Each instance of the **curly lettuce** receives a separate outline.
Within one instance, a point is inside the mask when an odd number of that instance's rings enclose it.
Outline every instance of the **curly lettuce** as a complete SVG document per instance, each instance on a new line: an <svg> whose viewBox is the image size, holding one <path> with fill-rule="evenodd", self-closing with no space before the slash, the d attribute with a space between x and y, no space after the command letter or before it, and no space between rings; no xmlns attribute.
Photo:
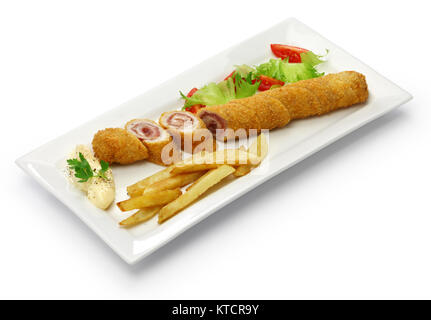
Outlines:
<svg viewBox="0 0 431 320"><path fill-rule="evenodd" d="M231 100L248 97L253 95L257 92L260 82L256 80L253 84L251 71L245 78L241 78L240 74L235 72L234 79L231 77L219 83L210 83L195 92L191 97L187 97L180 91L181 96L186 100L186 102L183 109L199 104L209 106L214 105L225 104Z"/></svg>
<svg viewBox="0 0 431 320"><path fill-rule="evenodd" d="M286 58L285 60L279 59L271 59L267 62L260 65L256 67L256 76L264 75L287 83L291 83L296 82L302 80L310 79L322 76L325 73L320 73L315 69L315 65L319 64L323 61L319 59L319 57L311 52L308 52L301 54L301 58L304 58L303 62L299 63L289 63Z"/></svg>
<svg viewBox="0 0 431 320"><path fill-rule="evenodd" d="M233 75L226 80L218 83L210 83L196 91L192 97L187 97L180 91L181 96L186 100L183 109L196 105L204 105L208 106L215 105L224 104L234 99L244 98L254 95L257 91L260 84L259 77L263 75L275 79L282 81L286 84L319 77L325 74L317 71L315 67L323 62L322 57L310 51L301 53L301 63L289 63L287 59L270 59L269 61L256 66L242 65L236 65Z"/></svg>

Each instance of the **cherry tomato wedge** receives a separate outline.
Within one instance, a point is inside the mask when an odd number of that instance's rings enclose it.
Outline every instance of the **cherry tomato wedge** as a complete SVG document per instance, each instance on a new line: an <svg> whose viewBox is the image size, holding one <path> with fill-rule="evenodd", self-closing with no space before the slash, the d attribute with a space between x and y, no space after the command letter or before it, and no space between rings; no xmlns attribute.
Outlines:
<svg viewBox="0 0 431 320"><path fill-rule="evenodd" d="M188 111L196 114L201 108L205 107L205 105L198 104L186 108L186 111ZM191 97L199 90L196 88L192 88L187 95L187 97Z"/></svg>
<svg viewBox="0 0 431 320"><path fill-rule="evenodd" d="M187 97L190 97L197 91L199 90L196 88L192 88L194 89L191 89L187 95Z"/></svg>
<svg viewBox="0 0 431 320"><path fill-rule="evenodd" d="M226 80L233 76L235 72L235 70L231 72L224 80Z"/></svg>
<svg viewBox="0 0 431 320"><path fill-rule="evenodd" d="M260 91L265 91L270 89L273 85L277 85L282 86L284 85L284 82L273 78L262 75L261 74L260 79L261 82L258 89Z"/></svg>
<svg viewBox="0 0 431 320"><path fill-rule="evenodd" d="M283 59L288 58L289 63L299 63L301 62L301 58L300 54L303 53L308 52L309 50L298 47L286 45L278 44L271 44L271 49L274 55L278 57Z"/></svg>
<svg viewBox="0 0 431 320"><path fill-rule="evenodd" d="M206 107L203 105L197 104L199 105L194 105L187 108L186 107L186 111L192 112L192 113L196 114L200 109Z"/></svg>

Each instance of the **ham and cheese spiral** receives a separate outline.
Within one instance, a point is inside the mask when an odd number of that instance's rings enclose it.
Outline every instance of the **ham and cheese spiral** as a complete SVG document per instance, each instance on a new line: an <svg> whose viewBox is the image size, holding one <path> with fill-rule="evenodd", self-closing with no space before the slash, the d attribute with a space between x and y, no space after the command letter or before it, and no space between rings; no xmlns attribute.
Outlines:
<svg viewBox="0 0 431 320"><path fill-rule="evenodd" d="M126 123L125 129L129 132L135 135L146 147L148 149L149 155L147 160L160 165L167 165L171 164L168 158L164 159L163 152L164 147L172 142L172 138L168 132L162 127L154 121L147 119L134 119Z"/></svg>
<svg viewBox="0 0 431 320"><path fill-rule="evenodd" d="M170 111L162 114L159 120L160 125L161 125L166 129L171 129L178 130L182 132L188 132L197 129L201 128L205 128L204 123L196 116L192 113L187 111Z"/></svg>
<svg viewBox="0 0 431 320"><path fill-rule="evenodd" d="M203 121L193 113L186 111L172 111L163 113L159 119L160 125L167 130L172 136L178 135L181 139L181 148L186 152L190 153L202 151L204 149L211 152L215 148L216 144L210 131L206 127Z"/></svg>
<svg viewBox="0 0 431 320"><path fill-rule="evenodd" d="M301 81L278 88L266 91L247 98L233 100L224 105L209 106L200 110L198 115L212 133L216 134L217 129L231 129L236 130L240 129L251 130L273 129L286 126L291 120L324 114L342 108L365 102L368 97L367 83L363 75L353 71L346 71L317 78Z"/></svg>

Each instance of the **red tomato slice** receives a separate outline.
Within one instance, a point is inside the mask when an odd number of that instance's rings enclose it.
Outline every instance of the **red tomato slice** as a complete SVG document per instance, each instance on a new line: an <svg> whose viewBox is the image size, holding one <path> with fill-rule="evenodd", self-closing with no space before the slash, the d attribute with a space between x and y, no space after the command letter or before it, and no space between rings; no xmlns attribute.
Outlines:
<svg viewBox="0 0 431 320"><path fill-rule="evenodd" d="M206 107L203 105L197 104L199 105L194 105L186 108L186 111L188 111L196 114L201 108ZM196 91L198 91L197 87L190 90L190 91L187 95L187 97L192 97Z"/></svg>
<svg viewBox="0 0 431 320"><path fill-rule="evenodd" d="M278 85L283 86L284 84L284 82L273 78L262 75L261 74L260 79L261 82L258 89L260 91L264 91L268 90L274 85Z"/></svg>
<svg viewBox="0 0 431 320"><path fill-rule="evenodd" d="M306 52L310 51L309 50L298 47L286 45L278 44L271 44L271 49L275 56L276 56L283 59L288 58L289 63L299 63L301 62L301 58L300 54Z"/></svg>
<svg viewBox="0 0 431 320"><path fill-rule="evenodd" d="M191 89L187 95L187 97L190 97L197 91L199 90L196 88L192 88L194 89Z"/></svg>
<svg viewBox="0 0 431 320"><path fill-rule="evenodd" d="M235 72L235 70L231 72L224 80L226 80L233 76Z"/></svg>
<svg viewBox="0 0 431 320"><path fill-rule="evenodd" d="M194 105L187 108L186 107L186 111L192 112L192 113L196 114L200 109L205 107L205 105L200 105L201 104L197 105Z"/></svg>

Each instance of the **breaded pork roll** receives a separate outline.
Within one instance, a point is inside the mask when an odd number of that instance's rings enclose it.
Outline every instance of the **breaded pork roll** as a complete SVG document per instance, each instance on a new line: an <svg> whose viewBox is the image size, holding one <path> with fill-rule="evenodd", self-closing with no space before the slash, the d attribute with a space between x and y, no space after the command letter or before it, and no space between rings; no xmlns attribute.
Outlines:
<svg viewBox="0 0 431 320"><path fill-rule="evenodd" d="M106 128L106 129L98 131L94 136L92 144L95 155L98 159L106 161L110 163L129 164L141 160L147 159L149 155L147 149L136 136L122 128Z"/></svg>
<svg viewBox="0 0 431 320"><path fill-rule="evenodd" d="M213 151L216 145L215 141L210 131L206 127L203 121L193 113L186 111L170 111L162 114L159 120L160 125L166 129L171 135L175 137L175 135L181 139L180 146L184 151L190 153L203 151L201 150Z"/></svg>
<svg viewBox="0 0 431 320"><path fill-rule="evenodd" d="M234 130L243 129L250 130L273 129L286 126L291 120L325 114L334 110L351 106L366 101L368 97L367 84L364 75L353 71L340 72L342 73L331 74L317 78L301 81L278 88L266 91L247 98L233 100L223 105L209 106L200 110L198 115L214 135L217 129L225 129L229 128Z"/></svg>
<svg viewBox="0 0 431 320"><path fill-rule="evenodd" d="M172 141L172 138L168 132L162 127L157 123L151 120L147 119L135 119L130 121L126 123L125 129L129 132L135 135L145 146L148 150L149 155L147 160L160 165L169 165L172 163L168 162L169 158L167 154L163 154L164 148L169 145Z"/></svg>

